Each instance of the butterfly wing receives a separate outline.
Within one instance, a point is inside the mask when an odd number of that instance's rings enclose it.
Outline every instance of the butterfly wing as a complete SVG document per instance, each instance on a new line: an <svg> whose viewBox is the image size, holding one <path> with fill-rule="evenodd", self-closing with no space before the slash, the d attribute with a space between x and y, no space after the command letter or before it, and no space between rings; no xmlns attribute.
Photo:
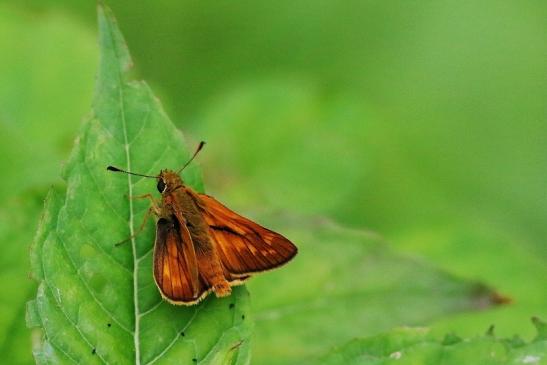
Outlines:
<svg viewBox="0 0 547 365"><path fill-rule="evenodd" d="M215 241L218 253L223 265L232 276L244 280L251 274L269 270L280 266L292 259L297 254L297 248L288 239L277 233L265 228L250 220L232 211L210 196L203 194L196 194L197 202L208 225L211 238Z"/></svg>
<svg viewBox="0 0 547 365"><path fill-rule="evenodd" d="M190 234L185 224L181 224L175 217L168 218L162 217L157 221L153 263L154 269L154 279L163 297L173 304L180 304L189 305L197 303L207 295L210 291L198 278L197 270L198 266L195 252Z"/></svg>

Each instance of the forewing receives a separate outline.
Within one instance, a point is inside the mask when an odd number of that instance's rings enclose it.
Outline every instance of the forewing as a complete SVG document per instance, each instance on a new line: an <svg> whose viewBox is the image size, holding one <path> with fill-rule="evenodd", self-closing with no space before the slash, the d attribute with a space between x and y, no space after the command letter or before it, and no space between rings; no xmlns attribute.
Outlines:
<svg viewBox="0 0 547 365"><path fill-rule="evenodd" d="M296 255L298 249L288 239L277 233L265 228L254 222L237 214L210 196L203 194L196 194L198 205L201 209L204 217L209 226L210 237L216 242L218 253L225 268L235 277L242 277L247 275L272 269L282 265Z"/></svg>
<svg viewBox="0 0 547 365"><path fill-rule="evenodd" d="M208 291L197 278L197 267L196 258L191 239L186 226L179 224L178 220L162 217L157 221L156 240L154 250L154 279L163 297L175 304L184 304L188 305L196 303L206 295Z"/></svg>
<svg viewBox="0 0 547 365"><path fill-rule="evenodd" d="M194 290L194 295L198 295L199 281L199 272L197 258L192 238L188 228L187 229L186 221L182 215L182 214L176 212L173 219L175 223L175 229L180 236L183 255L188 273L191 285Z"/></svg>

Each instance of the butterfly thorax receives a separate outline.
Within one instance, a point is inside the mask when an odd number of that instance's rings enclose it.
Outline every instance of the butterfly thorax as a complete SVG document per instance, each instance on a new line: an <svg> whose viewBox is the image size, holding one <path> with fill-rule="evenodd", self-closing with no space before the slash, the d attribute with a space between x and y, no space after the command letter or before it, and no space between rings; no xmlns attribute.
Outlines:
<svg viewBox="0 0 547 365"><path fill-rule="evenodd" d="M162 194L162 200L165 216L175 219L177 215L182 216L191 235L195 246L205 250L211 249L210 239L208 231L208 226L198 205L199 201L198 194L194 192L191 188L185 185L180 177L175 172L168 170L163 170L160 175L160 179L165 181L166 186Z"/></svg>

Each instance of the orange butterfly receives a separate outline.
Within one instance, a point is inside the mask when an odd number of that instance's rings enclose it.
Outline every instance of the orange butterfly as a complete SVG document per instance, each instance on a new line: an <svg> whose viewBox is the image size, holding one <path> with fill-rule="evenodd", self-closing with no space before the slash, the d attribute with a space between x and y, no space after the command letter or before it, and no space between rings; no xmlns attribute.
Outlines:
<svg viewBox="0 0 547 365"><path fill-rule="evenodd" d="M177 172L163 169L158 176L138 174L108 166L108 170L157 179L157 189L163 195L159 205L150 194L142 195L152 201L151 211L157 215L156 234L153 263L154 278L162 296L172 304L194 305L204 298L212 291L219 297L228 296L231 292L231 286L242 284L253 274L279 267L293 258L297 252L296 246L283 236L265 228L250 220L235 213L210 196L198 193L184 184L179 174L194 158L205 143L201 142L191 159Z"/></svg>

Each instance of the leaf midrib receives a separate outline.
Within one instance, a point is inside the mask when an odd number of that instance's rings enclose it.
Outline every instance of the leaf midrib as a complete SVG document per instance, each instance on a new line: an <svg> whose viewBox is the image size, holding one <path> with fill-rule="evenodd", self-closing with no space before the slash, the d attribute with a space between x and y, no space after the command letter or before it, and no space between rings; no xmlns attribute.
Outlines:
<svg viewBox="0 0 547 365"><path fill-rule="evenodd" d="M138 288L138 265L139 261L137 257L136 242L134 235L134 221L133 202L131 198L133 195L133 187L130 173L127 174L128 188L129 218L128 222L133 260L133 293L134 315L134 328L133 335L135 351L135 365L141 365L140 354L140 318L139 311ZM124 82L121 75L122 71L120 68L120 60L110 24L108 27L109 37L114 55L118 62L116 67L117 81L119 88L119 98L118 100L124 139L124 148L126 160L126 170L131 172L130 146L127 133L127 127L125 115Z"/></svg>

